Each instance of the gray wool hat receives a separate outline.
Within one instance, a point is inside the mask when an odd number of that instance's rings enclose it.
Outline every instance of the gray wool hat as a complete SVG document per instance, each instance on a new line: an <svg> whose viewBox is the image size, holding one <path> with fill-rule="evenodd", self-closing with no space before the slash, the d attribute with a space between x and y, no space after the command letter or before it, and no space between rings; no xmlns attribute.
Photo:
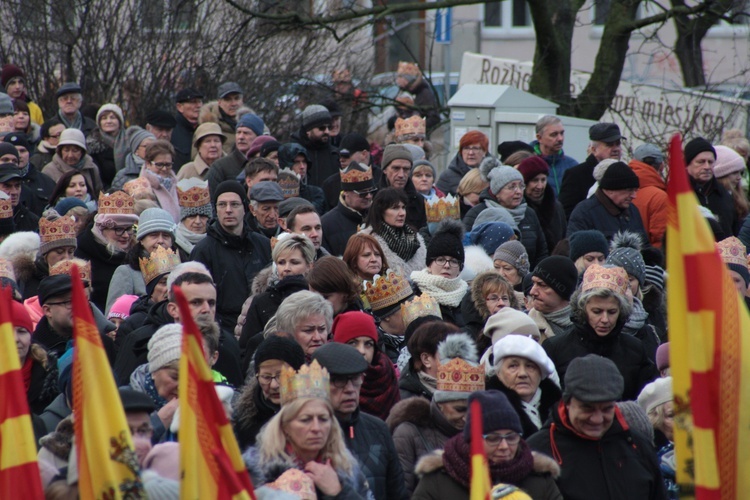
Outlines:
<svg viewBox="0 0 750 500"><path fill-rule="evenodd" d="M138 148L143 141L147 139L151 139L156 140L156 137L150 132L140 127L135 126L128 129L126 133L127 140L130 153L135 153Z"/></svg>
<svg viewBox="0 0 750 500"><path fill-rule="evenodd" d="M305 131L308 131L318 126L332 123L332 118L328 109L320 104L314 104L306 107L301 114L302 126Z"/></svg>
<svg viewBox="0 0 750 500"><path fill-rule="evenodd" d="M327 369L330 375L354 375L364 373L368 367L368 363L357 349L350 345L337 342L329 342L316 350L312 355L312 359L317 361L322 367Z"/></svg>
<svg viewBox="0 0 750 500"><path fill-rule="evenodd" d="M284 195L281 188L277 182L269 181L262 181L253 185L250 190L250 199L259 202L280 202L284 201Z"/></svg>
<svg viewBox="0 0 750 500"><path fill-rule="evenodd" d="M652 158L658 163L664 162L664 153L656 145L649 143L644 143L635 149L633 157L637 160L642 161L647 158Z"/></svg>
<svg viewBox="0 0 750 500"><path fill-rule="evenodd" d="M169 232L174 240L175 235L176 225L170 213L163 209L154 207L144 210L141 214L139 218L136 237L139 242L147 235L156 232Z"/></svg>
<svg viewBox="0 0 750 500"><path fill-rule="evenodd" d="M613 360L593 354L589 354L583 357L575 358L569 365L565 374L563 399L568 402L572 396L585 403L616 401L621 398L624 388L624 380Z"/></svg>
<svg viewBox="0 0 750 500"><path fill-rule="evenodd" d="M635 276L642 288L646 278L646 267L642 256L640 252L634 248L622 247L612 250L605 263L624 268L629 275Z"/></svg>
<svg viewBox="0 0 750 500"><path fill-rule="evenodd" d="M14 109L13 104L11 98L7 94L0 92L0 116L7 115L14 115Z"/></svg>
<svg viewBox="0 0 750 500"><path fill-rule="evenodd" d="M413 164L413 156L410 150L405 145L395 144L389 144L385 149L383 153L381 165L384 171L394 160L400 159L406 160Z"/></svg>
<svg viewBox="0 0 750 500"><path fill-rule="evenodd" d="M520 181L522 184L524 181L523 176L519 171L512 167L504 165L502 165L492 169L489 173L488 176L490 183L490 191L496 195L506 185L512 182Z"/></svg>
<svg viewBox="0 0 750 500"><path fill-rule="evenodd" d="M493 256L493 260L501 260L510 264L517 269L518 273L522 276L524 276L530 271L530 266L527 252L523 244L516 240L511 240L500 245L496 250Z"/></svg>
<svg viewBox="0 0 750 500"><path fill-rule="evenodd" d="M518 237L520 237L520 231L516 222L511 214L505 208L499 207L487 207L486 209L481 211L475 220L474 226L478 226L484 223L497 222L503 222L511 227Z"/></svg>

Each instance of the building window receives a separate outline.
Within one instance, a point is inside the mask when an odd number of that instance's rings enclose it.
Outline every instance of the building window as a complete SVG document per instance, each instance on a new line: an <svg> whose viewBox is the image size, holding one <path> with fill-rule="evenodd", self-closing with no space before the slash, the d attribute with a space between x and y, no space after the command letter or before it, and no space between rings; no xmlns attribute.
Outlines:
<svg viewBox="0 0 750 500"><path fill-rule="evenodd" d="M498 35L518 33L527 34L533 34L533 30L530 12L527 4L525 0L508 0L500 2L489 2L483 5L483 30L486 35L498 34Z"/></svg>

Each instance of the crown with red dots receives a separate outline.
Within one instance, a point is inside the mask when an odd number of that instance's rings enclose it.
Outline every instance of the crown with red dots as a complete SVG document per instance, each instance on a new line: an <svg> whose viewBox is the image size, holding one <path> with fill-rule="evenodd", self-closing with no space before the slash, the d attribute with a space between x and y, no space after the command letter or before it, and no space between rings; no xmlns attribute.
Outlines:
<svg viewBox="0 0 750 500"><path fill-rule="evenodd" d="M407 279L389 269L385 275L377 277L372 283L366 282L365 295L371 307L374 312L382 311L399 304L413 295L413 291Z"/></svg>
<svg viewBox="0 0 750 500"><path fill-rule="evenodd" d="M98 214L121 215L133 215L135 214L133 197L126 192L118 190L110 194L102 192L99 197L98 202Z"/></svg>
<svg viewBox="0 0 750 500"><path fill-rule="evenodd" d="M626 294L629 284L629 280L627 272L622 267L606 267L595 264L586 269L580 290L585 291L596 288L605 288L624 295Z"/></svg>
<svg viewBox="0 0 750 500"><path fill-rule="evenodd" d="M426 119L416 115L405 119L398 118L395 123L395 130L394 135L396 138L400 138L412 135L418 135L425 136L426 132Z"/></svg>
<svg viewBox="0 0 750 500"><path fill-rule="evenodd" d="M485 369L484 364L475 366L460 357L456 357L445 363L439 365L437 371L437 391L462 392L469 393L477 391L481 391L485 389Z"/></svg>

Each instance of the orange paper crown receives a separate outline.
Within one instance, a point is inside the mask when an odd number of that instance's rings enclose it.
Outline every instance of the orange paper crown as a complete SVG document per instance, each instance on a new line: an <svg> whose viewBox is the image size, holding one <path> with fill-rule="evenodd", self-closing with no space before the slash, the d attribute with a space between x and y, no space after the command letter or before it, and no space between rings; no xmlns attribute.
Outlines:
<svg viewBox="0 0 750 500"><path fill-rule="evenodd" d="M443 198L434 197L430 199L425 199L425 206L427 222L439 222L445 219L460 220L460 211L459 198L449 194Z"/></svg>
<svg viewBox="0 0 750 500"><path fill-rule="evenodd" d="M8 260L0 257L0 278L7 278L15 282L16 280L15 274L12 263Z"/></svg>
<svg viewBox="0 0 750 500"><path fill-rule="evenodd" d="M407 280L395 272L389 269L384 276L378 276L373 283L367 282L365 292L368 301L373 311L380 311L392 306L400 304L404 300L409 298L413 293L411 286Z"/></svg>
<svg viewBox="0 0 750 500"><path fill-rule="evenodd" d="M300 188L300 183L299 176L293 171L287 168L286 168L279 171L277 182L281 188L284 198L286 199L299 196Z"/></svg>
<svg viewBox="0 0 750 500"><path fill-rule="evenodd" d="M350 162L346 169L340 171L341 180L345 183L350 184L368 181L372 181L373 179L372 169L368 166L357 162Z"/></svg>
<svg viewBox="0 0 750 500"><path fill-rule="evenodd" d="M595 288L606 288L621 294L625 295L629 286L629 279L626 271L620 267L606 267L595 264L586 269L581 287L582 292Z"/></svg>
<svg viewBox="0 0 750 500"><path fill-rule="evenodd" d="M62 216L54 220L51 220L44 218L39 219L39 231L41 243L48 243L65 239L69 239L76 240L76 235L75 222L70 216Z"/></svg>
<svg viewBox="0 0 750 500"><path fill-rule="evenodd" d="M316 359L309 365L303 365L298 372L288 365L284 364L281 369L280 382L280 396L282 405L299 398L311 398L330 399L330 377L328 371L320 366Z"/></svg>
<svg viewBox="0 0 750 500"><path fill-rule="evenodd" d="M461 358L457 357L447 362L438 366L437 373L437 391L459 392L472 393L470 392L481 391L485 389L485 369L484 364L474 366Z"/></svg>
<svg viewBox="0 0 750 500"><path fill-rule="evenodd" d="M78 266L79 274L81 280L91 284L91 266L90 262L79 258L73 258L75 259L64 260L57 263L52 266L49 271L49 276L58 275L71 275L73 265Z"/></svg>
<svg viewBox="0 0 750 500"><path fill-rule="evenodd" d="M198 178L192 178L179 181L177 187L178 200L180 207L189 208L193 208L202 207L211 203L209 190L207 181L202 181Z"/></svg>
<svg viewBox="0 0 750 500"><path fill-rule="evenodd" d="M736 237L732 236L717 243L717 248L719 249L722 259L725 264L736 264L742 266L747 266L748 263L744 244Z"/></svg>
<svg viewBox="0 0 750 500"><path fill-rule="evenodd" d="M117 191L111 194L106 194L102 192L99 197L98 204L98 214L123 215L135 215L133 197L123 191Z"/></svg>
<svg viewBox="0 0 750 500"><path fill-rule="evenodd" d="M166 249L160 246L152 252L148 258L139 258L139 264L143 277L145 283L147 284L157 277L171 272L176 266L180 264L180 259L178 254L170 249Z"/></svg>
<svg viewBox="0 0 750 500"><path fill-rule="evenodd" d="M403 75L420 76L421 72L417 64L412 62L400 61L398 65L397 72L398 75Z"/></svg>
<svg viewBox="0 0 750 500"><path fill-rule="evenodd" d="M153 193L151 185L149 181L146 177L139 177L127 182L123 186L123 190L131 196L135 198L137 194L144 193Z"/></svg>
<svg viewBox="0 0 750 500"><path fill-rule="evenodd" d="M442 314L439 305L436 300L426 293L423 294L401 304L401 311L404 327L408 327L410 323L411 323L418 318L429 316L436 316L442 319Z"/></svg>
<svg viewBox="0 0 750 500"><path fill-rule="evenodd" d="M10 198L6 199L0 199L0 219L8 219L13 218L13 209L12 204Z"/></svg>
<svg viewBox="0 0 750 500"><path fill-rule="evenodd" d="M426 133L426 119L419 116L413 116L406 119L398 118L395 123L395 130L394 134L396 138L412 135L420 135L424 136Z"/></svg>

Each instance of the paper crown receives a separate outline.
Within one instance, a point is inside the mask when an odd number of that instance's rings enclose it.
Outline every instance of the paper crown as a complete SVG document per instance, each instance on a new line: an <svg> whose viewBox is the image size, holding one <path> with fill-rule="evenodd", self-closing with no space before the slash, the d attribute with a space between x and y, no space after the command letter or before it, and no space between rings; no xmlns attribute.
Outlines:
<svg viewBox="0 0 750 500"><path fill-rule="evenodd" d="M171 272L176 266L180 264L180 259L178 254L170 249L166 249L160 246L152 252L148 258L139 258L139 264L143 277L145 283L147 284L157 277Z"/></svg>
<svg viewBox="0 0 750 500"><path fill-rule="evenodd" d="M746 254L746 250L744 244L736 237L732 236L717 243L717 247L720 253L722 260L725 264L736 264L742 266L747 266L748 262Z"/></svg>
<svg viewBox="0 0 750 500"><path fill-rule="evenodd" d="M330 399L330 377L328 371L320 366L316 359L309 365L303 365L298 372L288 365L284 364L281 369L280 382L280 396L282 405L299 398L311 398Z"/></svg>
<svg viewBox="0 0 750 500"><path fill-rule="evenodd" d="M274 481L266 484L265 486L274 490L289 493L302 500L317 500L317 494L315 489L315 485L311 477L299 469L295 468L290 468L282 474Z"/></svg>
<svg viewBox="0 0 750 500"><path fill-rule="evenodd" d="M57 263L52 266L49 271L49 276L58 275L72 275L72 267L74 264L78 266L79 274L81 280L86 282L91 283L91 262L77 258L64 260Z"/></svg>
<svg viewBox="0 0 750 500"><path fill-rule="evenodd" d="M413 291L407 279L406 279L390 269L382 276L378 276L372 283L366 282L365 295L373 311L381 311L399 304L406 299L413 295Z"/></svg>
<svg viewBox="0 0 750 500"><path fill-rule="evenodd" d="M180 207L187 208L196 208L211 204L210 195L207 181L202 181L197 178L183 179L177 183L178 202Z"/></svg>
<svg viewBox="0 0 750 500"><path fill-rule="evenodd" d="M0 278L7 278L15 282L16 280L15 274L12 263L8 260L0 257Z"/></svg>
<svg viewBox="0 0 750 500"><path fill-rule="evenodd" d="M123 215L134 215L134 198L124 191L117 191L111 194L100 193L98 204L98 214Z"/></svg>
<svg viewBox="0 0 750 500"><path fill-rule="evenodd" d="M449 194L443 198L439 198L435 197L425 200L425 206L427 222L439 222L446 219L460 220L460 211L459 198Z"/></svg>
<svg viewBox="0 0 750 500"><path fill-rule="evenodd" d="M417 64L412 62L400 61L398 65L397 72L398 75L405 75L420 76L421 72Z"/></svg>
<svg viewBox="0 0 750 500"><path fill-rule="evenodd" d="M149 193L149 194L153 192L151 185L149 181L146 177L139 177L127 182L123 186L123 190L131 196L135 198L137 194L145 193Z"/></svg>
<svg viewBox="0 0 750 500"><path fill-rule="evenodd" d="M620 267L605 267L595 264L587 268L584 275L581 287L582 292L595 288L606 288L621 294L625 295L629 286L629 279L626 271Z"/></svg>
<svg viewBox="0 0 750 500"><path fill-rule="evenodd" d="M341 184L341 189L345 191L360 190L367 190L375 188L372 169L368 166L357 162L351 161L346 169L340 170Z"/></svg>
<svg viewBox="0 0 750 500"><path fill-rule="evenodd" d="M54 220L51 220L44 218L39 219L39 231L41 243L47 243L67 239L76 239L75 221L70 216L62 216Z"/></svg>
<svg viewBox="0 0 750 500"><path fill-rule="evenodd" d="M287 168L286 168L279 171L277 182L281 188L285 200L286 199L299 196L300 188L300 183L299 176L293 171Z"/></svg>
<svg viewBox="0 0 750 500"><path fill-rule="evenodd" d="M13 218L13 209L11 200L9 199L0 199L0 219L9 219Z"/></svg>
<svg viewBox="0 0 750 500"><path fill-rule="evenodd" d="M415 320L422 317L431 316L436 316L442 319L442 314L438 302L426 293L424 293L420 296L415 297L411 300L401 304L401 312L405 329Z"/></svg>
<svg viewBox="0 0 750 500"><path fill-rule="evenodd" d="M424 136L426 133L426 119L419 116L413 116L406 119L398 118L395 123L394 130L395 130L394 135L397 138L413 135L420 135Z"/></svg>
<svg viewBox="0 0 750 500"><path fill-rule="evenodd" d="M447 362L438 366L437 373L437 391L460 392L464 392L469 393L477 391L481 391L485 389L485 369L484 364L473 366L463 359L456 357Z"/></svg>

